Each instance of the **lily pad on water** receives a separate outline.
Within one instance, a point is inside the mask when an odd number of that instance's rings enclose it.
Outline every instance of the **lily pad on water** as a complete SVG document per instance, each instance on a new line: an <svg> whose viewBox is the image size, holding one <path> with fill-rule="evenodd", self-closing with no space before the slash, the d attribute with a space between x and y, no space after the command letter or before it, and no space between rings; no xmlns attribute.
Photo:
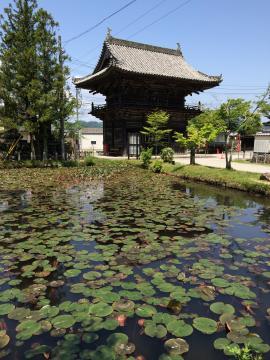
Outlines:
<svg viewBox="0 0 270 360"><path fill-rule="evenodd" d="M232 342L229 339L225 338L219 338L215 340L213 344L215 349L222 350L223 350Z"/></svg>
<svg viewBox="0 0 270 360"><path fill-rule="evenodd" d="M29 339L34 335L38 334L40 332L41 328L41 324L33 320L26 320L22 322L16 327L17 334L17 338L20 340L25 340Z"/></svg>
<svg viewBox="0 0 270 360"><path fill-rule="evenodd" d="M155 307L154 307L150 305L145 304L140 306L135 310L135 311L137 315L143 318L146 317L152 317L157 312Z"/></svg>
<svg viewBox="0 0 270 360"><path fill-rule="evenodd" d="M144 331L147 336L161 338L165 337L167 333L167 330L165 326L161 325L156 325L153 321L152 323L146 326L144 330Z"/></svg>
<svg viewBox="0 0 270 360"><path fill-rule="evenodd" d="M122 300L117 301L112 304L113 309L120 312L128 312L133 311L134 307L135 307L135 303L133 301L124 299L120 299Z"/></svg>
<svg viewBox="0 0 270 360"><path fill-rule="evenodd" d="M227 313L232 314L236 311L235 310L233 306L229 304L225 304L222 302L216 302L212 304L211 303L210 310L213 312L217 314L222 314Z"/></svg>
<svg viewBox="0 0 270 360"><path fill-rule="evenodd" d="M98 317L105 317L109 315L113 312L113 310L112 306L107 304L108 303L100 302L99 303L90 305L89 309L90 313Z"/></svg>
<svg viewBox="0 0 270 360"><path fill-rule="evenodd" d="M106 341L109 346L114 347L119 344L127 344L128 342L128 336L126 334L122 333L113 333L108 337Z"/></svg>
<svg viewBox="0 0 270 360"><path fill-rule="evenodd" d="M8 317L9 319L21 321L26 318L30 315L30 309L21 307L18 307L14 309L8 314Z"/></svg>
<svg viewBox="0 0 270 360"><path fill-rule="evenodd" d="M9 313L15 309L15 306L12 304L1 304L0 307L0 316L9 314Z"/></svg>
<svg viewBox="0 0 270 360"><path fill-rule="evenodd" d="M167 330L173 335L177 337L186 337L192 334L193 332L193 327L190 325L185 323L184 320L173 320L167 324Z"/></svg>
<svg viewBox="0 0 270 360"><path fill-rule="evenodd" d="M203 317L198 317L193 320L193 325L196 329L205 334L212 334L216 332L217 328L217 322L211 319Z"/></svg>
<svg viewBox="0 0 270 360"><path fill-rule="evenodd" d="M64 273L65 276L71 278L71 277L75 277L79 275L81 272L79 269L68 269L70 270L66 270Z"/></svg>
<svg viewBox="0 0 270 360"><path fill-rule="evenodd" d="M164 345L165 347L165 348L170 355L180 355L185 353L189 351L189 346L187 342L183 339L179 338L174 338L176 339L170 339L166 341Z"/></svg>
<svg viewBox="0 0 270 360"><path fill-rule="evenodd" d="M6 334L6 330L2 330L1 332L0 330L0 349L1 349L5 348L8 344L10 340L10 337Z"/></svg>
<svg viewBox="0 0 270 360"><path fill-rule="evenodd" d="M56 329L65 329L70 327L74 325L75 321L74 317L71 315L59 315L51 320L51 321L53 325Z"/></svg>

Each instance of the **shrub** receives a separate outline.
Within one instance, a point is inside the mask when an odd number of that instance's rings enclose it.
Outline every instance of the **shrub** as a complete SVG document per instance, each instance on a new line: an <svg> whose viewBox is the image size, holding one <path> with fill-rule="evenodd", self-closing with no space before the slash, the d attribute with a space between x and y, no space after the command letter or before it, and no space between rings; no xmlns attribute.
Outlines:
<svg viewBox="0 0 270 360"><path fill-rule="evenodd" d="M66 161L62 161L62 166L65 167L77 167L78 165L78 161L74 160L64 160Z"/></svg>
<svg viewBox="0 0 270 360"><path fill-rule="evenodd" d="M84 165L87 166L91 166L95 165L95 160L93 156L89 156L85 158L84 161Z"/></svg>
<svg viewBox="0 0 270 360"><path fill-rule="evenodd" d="M163 162L160 160L155 160L151 165L151 170L155 173L161 173L162 171L163 166Z"/></svg>
<svg viewBox="0 0 270 360"><path fill-rule="evenodd" d="M140 159L143 163L143 167L148 168L151 162L151 156L152 158L153 149L151 148L147 148L149 149L145 149L141 152L140 157Z"/></svg>
<svg viewBox="0 0 270 360"><path fill-rule="evenodd" d="M161 158L164 162L169 163L173 163L173 159L174 153L173 149L169 147L165 147L167 148L163 148L161 152Z"/></svg>

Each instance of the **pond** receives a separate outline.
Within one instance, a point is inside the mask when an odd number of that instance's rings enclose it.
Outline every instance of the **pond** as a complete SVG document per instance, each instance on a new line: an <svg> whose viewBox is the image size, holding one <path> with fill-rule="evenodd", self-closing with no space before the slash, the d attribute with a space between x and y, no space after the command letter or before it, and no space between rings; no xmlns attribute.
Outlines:
<svg viewBox="0 0 270 360"><path fill-rule="evenodd" d="M127 171L109 180L102 180L70 186L20 190L0 190L0 359L83 359L106 360L114 359L177 360L218 360L227 359L234 348L247 346L264 354L262 359L270 359L270 240L270 202L263 198L199 184L185 183L173 177L152 174L147 171L136 169Z"/></svg>

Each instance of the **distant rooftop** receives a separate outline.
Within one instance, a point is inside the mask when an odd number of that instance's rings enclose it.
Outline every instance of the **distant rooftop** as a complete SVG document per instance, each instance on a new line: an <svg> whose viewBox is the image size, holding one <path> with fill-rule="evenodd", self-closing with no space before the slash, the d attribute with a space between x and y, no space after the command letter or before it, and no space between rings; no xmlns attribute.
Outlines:
<svg viewBox="0 0 270 360"><path fill-rule="evenodd" d="M103 129L102 127L100 128L82 128L81 131L82 134L103 134Z"/></svg>

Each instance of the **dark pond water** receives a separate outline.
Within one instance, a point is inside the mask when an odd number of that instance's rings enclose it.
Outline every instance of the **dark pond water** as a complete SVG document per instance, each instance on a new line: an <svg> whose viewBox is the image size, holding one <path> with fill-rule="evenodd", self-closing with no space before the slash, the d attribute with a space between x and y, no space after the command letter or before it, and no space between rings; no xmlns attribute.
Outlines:
<svg viewBox="0 0 270 360"><path fill-rule="evenodd" d="M270 314L270 201L263 198L198 184L185 184L175 179L138 170L128 172L108 182L95 182L62 190L46 189L42 192L20 190L0 191L0 359L83 359L106 360L114 359L177 360L224 360L234 348L243 348L245 343L251 349L264 353L262 359L269 359L270 329L268 318Z"/></svg>

